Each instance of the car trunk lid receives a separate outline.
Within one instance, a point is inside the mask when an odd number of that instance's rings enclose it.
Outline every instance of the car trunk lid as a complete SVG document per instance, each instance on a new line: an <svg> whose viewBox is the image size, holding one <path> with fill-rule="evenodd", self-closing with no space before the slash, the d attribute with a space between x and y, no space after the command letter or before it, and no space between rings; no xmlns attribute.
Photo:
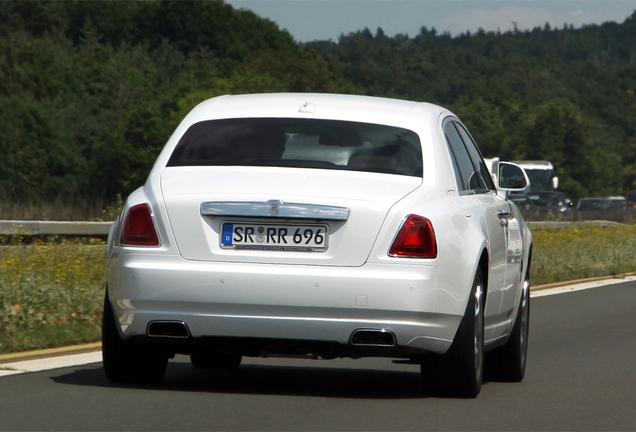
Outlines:
<svg viewBox="0 0 636 432"><path fill-rule="evenodd" d="M173 232L180 253L184 259L223 262L274 263L343 266L358 266L364 264L372 248L387 213L393 205L420 185L423 179L417 177L374 173L315 169L264 167L229 167L171 167L164 169L161 179L162 191ZM247 234L252 234L251 243L240 243L235 240L247 240ZM261 243L257 243L260 229Z"/></svg>

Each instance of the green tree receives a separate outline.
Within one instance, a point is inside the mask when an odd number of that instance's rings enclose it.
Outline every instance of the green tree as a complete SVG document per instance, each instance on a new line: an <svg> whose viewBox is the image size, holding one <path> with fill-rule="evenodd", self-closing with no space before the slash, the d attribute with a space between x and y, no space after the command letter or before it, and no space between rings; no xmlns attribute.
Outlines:
<svg viewBox="0 0 636 432"><path fill-rule="evenodd" d="M517 150L517 158L531 160L548 160L552 162L562 182L560 187L566 195L574 199L591 194L605 192L607 179L615 168L616 161L611 159L591 138L591 125L578 107L566 100L557 98L548 101L538 106L524 118L518 133L520 145Z"/></svg>
<svg viewBox="0 0 636 432"><path fill-rule="evenodd" d="M466 100L466 98L460 98L454 105L454 112L460 117L467 127L473 134L476 141L484 157L495 157L500 156L507 143L507 136L502 111L495 105L487 102L480 98Z"/></svg>

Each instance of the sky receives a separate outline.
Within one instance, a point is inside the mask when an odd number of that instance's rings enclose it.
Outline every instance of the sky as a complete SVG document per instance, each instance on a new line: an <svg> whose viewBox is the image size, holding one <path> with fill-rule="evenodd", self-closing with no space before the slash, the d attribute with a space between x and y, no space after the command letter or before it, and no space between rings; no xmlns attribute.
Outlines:
<svg viewBox="0 0 636 432"><path fill-rule="evenodd" d="M552 27L562 28L564 24L580 27L586 24L601 24L608 21L622 22L636 10L636 0L485 0L251 0L224 0L235 8L249 10L278 24L281 29L285 29L299 42L318 40L329 40L338 41L339 36L367 28L375 35L379 26L387 36L405 34L412 38L418 34L421 27L434 28L440 33L447 31L454 37L469 30L475 32L482 28L486 31L509 31L516 25L520 31L548 24Z"/></svg>

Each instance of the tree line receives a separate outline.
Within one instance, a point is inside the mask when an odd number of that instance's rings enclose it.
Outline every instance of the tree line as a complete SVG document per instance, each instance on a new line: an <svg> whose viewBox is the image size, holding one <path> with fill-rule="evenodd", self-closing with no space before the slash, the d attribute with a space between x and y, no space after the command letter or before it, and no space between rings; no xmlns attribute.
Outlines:
<svg viewBox="0 0 636 432"><path fill-rule="evenodd" d="M339 37L338 42L318 41L307 45L326 58L333 70L354 83L363 93L434 102L452 109L468 126L486 157L499 157L509 160L552 160L561 181L560 189L571 199L587 196L619 195L636 188L636 12L622 23L556 28L547 25L524 31L463 33L456 37L423 27L415 37L400 35L388 38L380 28L374 34L367 29Z"/></svg>
<svg viewBox="0 0 636 432"><path fill-rule="evenodd" d="M549 159L556 165L562 189L570 198L623 193L636 187L636 12L622 23L553 29L548 26L527 31L465 33L455 37L423 27L417 36L386 36L380 28L374 34L366 29L333 40L300 44L270 21L218 1L202 2L149 1L139 2L100 2L78 1L52 2L0 2L0 199L4 203L39 203L55 201L108 206L143 183L153 161L180 120L195 104L215 95L278 91L352 93L426 101L449 107L464 120L487 157L498 156L508 159Z"/></svg>

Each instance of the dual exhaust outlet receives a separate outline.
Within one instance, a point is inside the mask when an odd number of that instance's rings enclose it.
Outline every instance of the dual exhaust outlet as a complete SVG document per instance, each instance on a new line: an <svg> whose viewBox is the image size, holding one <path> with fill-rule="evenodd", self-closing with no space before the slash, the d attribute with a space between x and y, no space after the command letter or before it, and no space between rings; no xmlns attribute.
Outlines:
<svg viewBox="0 0 636 432"><path fill-rule="evenodd" d="M350 344L357 346L383 346L388 347L396 345L396 339L394 333L389 330L383 329L360 329L353 332L350 339Z"/></svg>
<svg viewBox="0 0 636 432"><path fill-rule="evenodd" d="M394 333L386 329L358 329L353 332L350 338L349 343L356 346L381 346L388 347L396 345L396 339ZM182 321L153 321L148 324L147 331L147 335L150 337L175 338L189 338L191 334L186 323Z"/></svg>
<svg viewBox="0 0 636 432"><path fill-rule="evenodd" d="M184 321L153 321L148 324L147 331L147 335L150 337L181 338L190 338L190 332L188 327Z"/></svg>

